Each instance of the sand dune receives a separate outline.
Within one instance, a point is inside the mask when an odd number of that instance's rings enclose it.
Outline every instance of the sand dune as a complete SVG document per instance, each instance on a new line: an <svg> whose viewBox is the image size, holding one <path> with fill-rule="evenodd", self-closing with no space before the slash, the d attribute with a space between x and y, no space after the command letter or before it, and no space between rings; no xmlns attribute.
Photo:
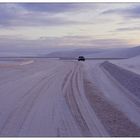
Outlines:
<svg viewBox="0 0 140 140"><path fill-rule="evenodd" d="M140 74L140 60L139 62L140 58L140 55L138 55L138 56L127 59L111 61L111 63L115 64L123 68L138 74Z"/></svg>

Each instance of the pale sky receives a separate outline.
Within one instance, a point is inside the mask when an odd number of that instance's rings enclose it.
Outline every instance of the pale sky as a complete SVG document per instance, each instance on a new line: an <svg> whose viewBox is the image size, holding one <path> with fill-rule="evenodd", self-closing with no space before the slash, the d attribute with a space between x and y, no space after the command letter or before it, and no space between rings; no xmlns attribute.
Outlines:
<svg viewBox="0 0 140 140"><path fill-rule="evenodd" d="M82 48L91 47L96 47L100 48L109 47L126 47L135 46L140 44L140 3L52 3L4 3L0 3L0 47L6 47L9 45L19 47L26 47L30 45L36 47L44 47L48 48L55 47L62 47L66 48L69 47L84 47Z"/></svg>

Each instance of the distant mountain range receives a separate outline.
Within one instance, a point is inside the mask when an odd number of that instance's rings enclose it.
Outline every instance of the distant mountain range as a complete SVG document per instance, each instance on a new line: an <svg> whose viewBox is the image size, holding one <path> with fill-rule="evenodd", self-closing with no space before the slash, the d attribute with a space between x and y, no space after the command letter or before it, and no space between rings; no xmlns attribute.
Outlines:
<svg viewBox="0 0 140 140"><path fill-rule="evenodd" d="M138 47L124 48L118 48L106 49L88 48L75 49L67 50L60 49L58 52L59 49L53 49L48 50L44 48L28 49L29 50L24 49L26 50L15 49L11 51L8 49L9 50L4 50L0 51L0 57L18 57L22 56L35 57L41 57L58 58L76 58L81 55L87 58L129 58L134 57L138 55L140 55L140 46L136 46ZM53 50L57 50L55 51Z"/></svg>
<svg viewBox="0 0 140 140"><path fill-rule="evenodd" d="M55 57L64 58L62 57L69 58L76 58L81 55L85 56L87 58L127 58L134 57L138 55L140 55L140 46L136 46L138 47L129 48L113 49L78 49L70 51L59 51L50 53L45 56L50 57Z"/></svg>
<svg viewBox="0 0 140 140"><path fill-rule="evenodd" d="M98 53L95 54L92 54L86 55L86 57L91 58L91 57L94 58L92 57L97 58L106 58L107 57L116 58L120 57L121 58L129 58L134 57L138 55L140 55L140 46L136 46L138 47L128 48L126 48L114 50L110 50L96 54Z"/></svg>
<svg viewBox="0 0 140 140"><path fill-rule="evenodd" d="M63 57L61 58L66 57L72 58L70 57L74 58L79 56L80 55L85 55L92 54L96 53L96 54L105 51L101 49L75 49L77 50L73 50L69 51L71 50L67 51L59 51L50 53L47 55L45 56L50 57L60 57L58 58Z"/></svg>

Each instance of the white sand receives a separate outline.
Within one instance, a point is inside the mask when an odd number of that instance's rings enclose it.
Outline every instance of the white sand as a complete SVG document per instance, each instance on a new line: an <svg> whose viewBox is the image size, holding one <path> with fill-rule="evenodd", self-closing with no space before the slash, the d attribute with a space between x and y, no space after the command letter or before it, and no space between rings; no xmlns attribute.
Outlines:
<svg viewBox="0 0 140 140"><path fill-rule="evenodd" d="M86 93L87 93L84 87L84 79L87 79L96 87L102 92L104 100L110 105L115 107L116 112L121 111L126 117L130 122L129 126L133 126L135 133L130 133L130 135L139 135L140 133L139 129L140 123L140 111L136 104L132 101L124 94L124 90L117 86L117 84L112 82L110 78L109 79L100 67L99 68L100 61L90 61L82 62L74 61L66 60L68 61L59 60L43 59L38 59L27 61L26 65L14 65L11 67L0 67L0 135L3 136L108 136L113 134L107 129L108 125L107 126L103 123L101 117L97 112L91 105L87 97ZM93 93L97 90L88 89ZM110 124L116 128L118 127L113 123ZM114 135L120 135L116 130ZM120 131L123 133L123 130Z"/></svg>

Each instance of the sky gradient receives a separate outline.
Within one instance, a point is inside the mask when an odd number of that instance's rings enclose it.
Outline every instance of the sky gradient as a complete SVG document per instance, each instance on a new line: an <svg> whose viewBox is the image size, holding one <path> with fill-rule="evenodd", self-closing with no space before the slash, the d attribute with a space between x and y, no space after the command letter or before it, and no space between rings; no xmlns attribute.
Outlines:
<svg viewBox="0 0 140 140"><path fill-rule="evenodd" d="M116 47L127 47L139 45L140 43L139 39L140 35L140 3L4 3L0 3L0 49L4 49L9 47L22 48L22 47L27 48L31 46L35 48L39 47L54 48L75 48L80 47L84 48L91 47L105 48Z"/></svg>

